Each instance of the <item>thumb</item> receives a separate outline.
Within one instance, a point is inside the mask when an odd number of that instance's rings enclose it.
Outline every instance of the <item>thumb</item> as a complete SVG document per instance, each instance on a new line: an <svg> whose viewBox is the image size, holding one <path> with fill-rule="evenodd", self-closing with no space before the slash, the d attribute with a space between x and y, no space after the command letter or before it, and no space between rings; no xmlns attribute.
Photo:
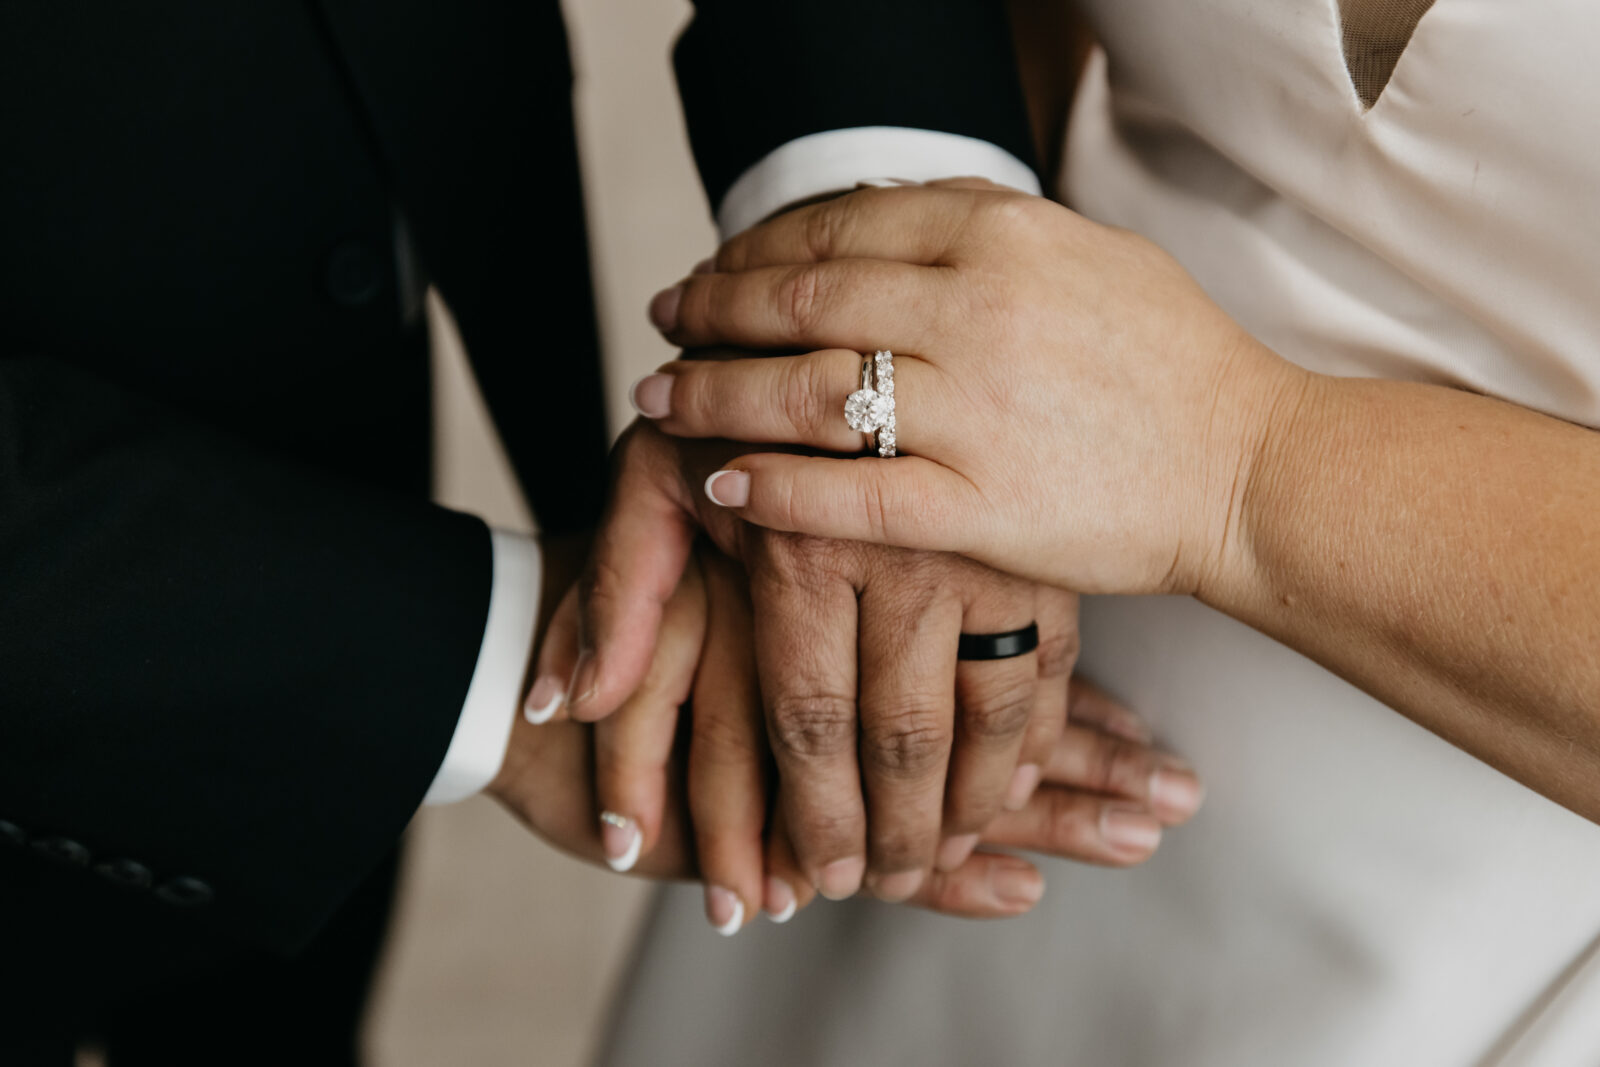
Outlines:
<svg viewBox="0 0 1600 1067"><path fill-rule="evenodd" d="M577 655L569 674L561 678L564 706L573 719L593 722L614 712L642 684L653 657L664 609L684 571L697 528L672 491L678 473L647 448L634 447L647 439L637 435L621 444L615 487L579 588Z"/></svg>
<svg viewBox="0 0 1600 1067"><path fill-rule="evenodd" d="M709 476L703 488L706 498L752 523L772 529L834 539L860 541L916 549L969 553L981 539L976 520L982 509L974 506L976 490L964 477L932 461L918 457L840 459L777 453L745 454Z"/></svg>

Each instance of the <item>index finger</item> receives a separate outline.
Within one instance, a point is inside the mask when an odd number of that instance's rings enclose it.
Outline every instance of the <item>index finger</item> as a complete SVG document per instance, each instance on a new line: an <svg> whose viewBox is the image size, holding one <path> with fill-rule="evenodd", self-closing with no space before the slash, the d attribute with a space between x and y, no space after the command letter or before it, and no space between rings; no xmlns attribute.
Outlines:
<svg viewBox="0 0 1600 1067"><path fill-rule="evenodd" d="M744 271L756 267L814 262L836 258L882 258L924 265L941 264L954 247L971 213L985 200L1001 195L1020 196L1014 190L961 188L949 186L906 186L890 188L869 188L787 212L730 238L712 259L714 272Z"/></svg>

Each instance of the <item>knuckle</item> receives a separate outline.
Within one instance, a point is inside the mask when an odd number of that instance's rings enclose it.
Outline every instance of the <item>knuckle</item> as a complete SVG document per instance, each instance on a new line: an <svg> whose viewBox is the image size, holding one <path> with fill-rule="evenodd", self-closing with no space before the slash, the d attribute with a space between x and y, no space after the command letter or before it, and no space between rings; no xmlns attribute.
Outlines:
<svg viewBox="0 0 1600 1067"><path fill-rule="evenodd" d="M1018 194L982 198L978 208L987 223L1005 233L1020 236L1032 236L1052 217L1049 211L1050 203L1042 198Z"/></svg>
<svg viewBox="0 0 1600 1067"><path fill-rule="evenodd" d="M875 716L872 724L863 726L863 744L862 761L868 770L893 777L910 778L920 777L943 765L947 757L951 740L951 729L938 715L920 704L889 714Z"/></svg>
<svg viewBox="0 0 1600 1067"><path fill-rule="evenodd" d="M781 325L791 334L802 336L809 335L817 325L821 316L823 298L821 272L816 266L808 264L793 268L786 275L780 285L778 294Z"/></svg>
<svg viewBox="0 0 1600 1067"><path fill-rule="evenodd" d="M696 757L713 763L724 764L747 762L758 755L756 736L746 720L732 715L708 713L707 709L697 707L691 721L691 744Z"/></svg>
<svg viewBox="0 0 1600 1067"><path fill-rule="evenodd" d="M932 847L932 842L924 835L919 835L907 828L893 827L883 828L880 823L872 823L870 829L869 853L871 866L878 871L895 872L913 869L923 866Z"/></svg>
<svg viewBox="0 0 1600 1067"><path fill-rule="evenodd" d="M762 552L774 575L787 584L813 585L847 577L853 550L848 542L808 535L766 531L762 536Z"/></svg>
<svg viewBox="0 0 1600 1067"><path fill-rule="evenodd" d="M1076 626L1067 631L1044 636L1037 651L1037 669L1040 678L1055 679L1070 676L1075 667L1081 648L1081 638Z"/></svg>
<svg viewBox="0 0 1600 1067"><path fill-rule="evenodd" d="M1145 752L1141 748L1121 739L1108 739L1103 743L1095 745L1089 761L1088 770L1093 789L1099 792L1139 793L1143 791L1135 787L1140 780L1148 777L1148 772L1143 770Z"/></svg>
<svg viewBox="0 0 1600 1067"><path fill-rule="evenodd" d="M1079 803L1073 794L1053 791L1050 795L1050 809L1048 815L1048 837L1052 850L1062 855L1076 854L1084 850L1090 838L1090 830L1088 818L1089 806Z"/></svg>
<svg viewBox="0 0 1600 1067"><path fill-rule="evenodd" d="M830 426L836 414L831 411L826 399L828 386L823 368L816 359L802 359L789 362L788 371L777 395L789 422L804 438L813 439Z"/></svg>
<svg viewBox="0 0 1600 1067"><path fill-rule="evenodd" d="M821 260L829 257L842 236L853 205L846 198L845 202L832 202L807 213L804 217L802 237L809 258Z"/></svg>
<svg viewBox="0 0 1600 1067"><path fill-rule="evenodd" d="M837 858L859 849L861 831L858 817L812 804L800 802L794 804L786 816L791 833L791 841L800 860Z"/></svg>
<svg viewBox="0 0 1600 1067"><path fill-rule="evenodd" d="M998 685L969 693L963 702L962 713L963 728L968 735L980 740L999 740L1011 738L1024 730L1031 716L1035 687L1032 675L1007 679Z"/></svg>
<svg viewBox="0 0 1600 1067"><path fill-rule="evenodd" d="M801 759L826 758L848 753L855 742L856 728L856 706L853 698L828 694L791 694L775 698L772 707L772 745L781 753Z"/></svg>

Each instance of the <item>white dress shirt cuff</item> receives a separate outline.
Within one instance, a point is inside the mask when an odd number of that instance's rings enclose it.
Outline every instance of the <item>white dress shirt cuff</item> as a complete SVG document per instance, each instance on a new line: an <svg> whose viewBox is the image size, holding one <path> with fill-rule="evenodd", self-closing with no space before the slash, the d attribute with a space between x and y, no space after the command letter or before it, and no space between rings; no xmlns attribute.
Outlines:
<svg viewBox="0 0 1600 1067"><path fill-rule="evenodd" d="M858 181L889 176L918 182L965 176L981 177L1036 195L1042 190L1032 169L1009 152L989 142L953 133L898 127L862 127L821 132L804 136L776 148L741 175L726 192L717 215L718 228L724 240L759 222L788 205L820 195L852 189Z"/></svg>
<svg viewBox="0 0 1600 1067"><path fill-rule="evenodd" d="M519 703L532 647L540 597L542 561L538 544L530 538L492 529L492 587L482 643L457 726L442 763L423 802L428 805L448 804L475 795L491 783L503 764Z"/></svg>

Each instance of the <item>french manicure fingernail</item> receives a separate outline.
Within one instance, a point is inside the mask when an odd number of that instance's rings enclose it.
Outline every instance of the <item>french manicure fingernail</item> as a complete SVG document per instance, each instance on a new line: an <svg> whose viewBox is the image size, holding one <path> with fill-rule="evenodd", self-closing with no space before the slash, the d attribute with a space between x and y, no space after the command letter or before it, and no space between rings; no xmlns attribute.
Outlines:
<svg viewBox="0 0 1600 1067"><path fill-rule="evenodd" d="M1107 807L1102 813L1100 821L1102 835L1108 843L1120 851L1143 854L1151 852L1159 845L1162 834L1162 826L1156 818L1142 811Z"/></svg>
<svg viewBox="0 0 1600 1067"><path fill-rule="evenodd" d="M704 488L706 495L712 502L725 507L743 507L749 502L750 476L748 472L737 470L722 470L713 473L707 478Z"/></svg>
<svg viewBox="0 0 1600 1067"><path fill-rule="evenodd" d="M777 924L787 923L797 911L797 897L790 885L781 879L769 876L766 881L764 906L771 921Z"/></svg>
<svg viewBox="0 0 1600 1067"><path fill-rule="evenodd" d="M661 291L652 298L649 307L649 319L660 332L670 332L677 326L679 309L684 291L683 283Z"/></svg>
<svg viewBox="0 0 1600 1067"><path fill-rule="evenodd" d="M979 840L979 835L975 833L949 837L941 845L936 858L936 865L939 870L948 873L962 866L971 855Z"/></svg>
<svg viewBox="0 0 1600 1067"><path fill-rule="evenodd" d="M1007 907L1031 906L1041 900L1045 890L1044 878L1031 866L1020 861L998 861L991 865L988 879L990 891L998 902Z"/></svg>
<svg viewBox="0 0 1600 1067"><path fill-rule="evenodd" d="M854 896L860 889L865 869L865 860L860 858L852 858L833 862L823 868L817 888L823 896L830 900L839 901Z"/></svg>
<svg viewBox="0 0 1600 1067"><path fill-rule="evenodd" d="M742 928L744 913L744 903L736 894L722 887L708 886L706 890L706 910L707 918L719 934L726 937L736 934Z"/></svg>
<svg viewBox="0 0 1600 1067"><path fill-rule="evenodd" d="M1019 811L1025 807L1039 783L1042 772L1038 764L1026 763L1017 767L1009 784L1004 803L1006 810Z"/></svg>
<svg viewBox="0 0 1600 1067"><path fill-rule="evenodd" d="M1152 805L1158 816L1168 819L1184 820L1192 816L1199 808L1203 799L1203 789L1196 777L1174 769L1158 768L1151 775L1149 790Z"/></svg>
<svg viewBox="0 0 1600 1067"><path fill-rule="evenodd" d="M541 725L550 721L561 706L566 687L558 677L547 675L537 678L525 701L524 717L530 724Z"/></svg>
<svg viewBox="0 0 1600 1067"><path fill-rule="evenodd" d="M709 274L715 272L715 257L707 257L696 264L691 273L697 275Z"/></svg>
<svg viewBox="0 0 1600 1067"><path fill-rule="evenodd" d="M630 871L638 860L642 843L642 836L635 820L607 810L601 814L602 832L602 842L609 866L618 873Z"/></svg>
<svg viewBox="0 0 1600 1067"><path fill-rule="evenodd" d="M665 418L671 411L671 395L673 384L673 375L659 373L654 373L643 377L634 383L630 391L630 401L635 410L640 414L653 419Z"/></svg>
<svg viewBox="0 0 1600 1067"><path fill-rule="evenodd" d="M575 716L578 709L594 696L598 686L598 669L596 659L592 650L583 650L580 654L574 668L572 677L567 689L565 700L568 707L574 710Z"/></svg>
<svg viewBox="0 0 1600 1067"><path fill-rule="evenodd" d="M924 879L924 872L919 870L892 873L877 879L873 888L876 896L881 900L892 903L902 902L910 898L920 887Z"/></svg>

